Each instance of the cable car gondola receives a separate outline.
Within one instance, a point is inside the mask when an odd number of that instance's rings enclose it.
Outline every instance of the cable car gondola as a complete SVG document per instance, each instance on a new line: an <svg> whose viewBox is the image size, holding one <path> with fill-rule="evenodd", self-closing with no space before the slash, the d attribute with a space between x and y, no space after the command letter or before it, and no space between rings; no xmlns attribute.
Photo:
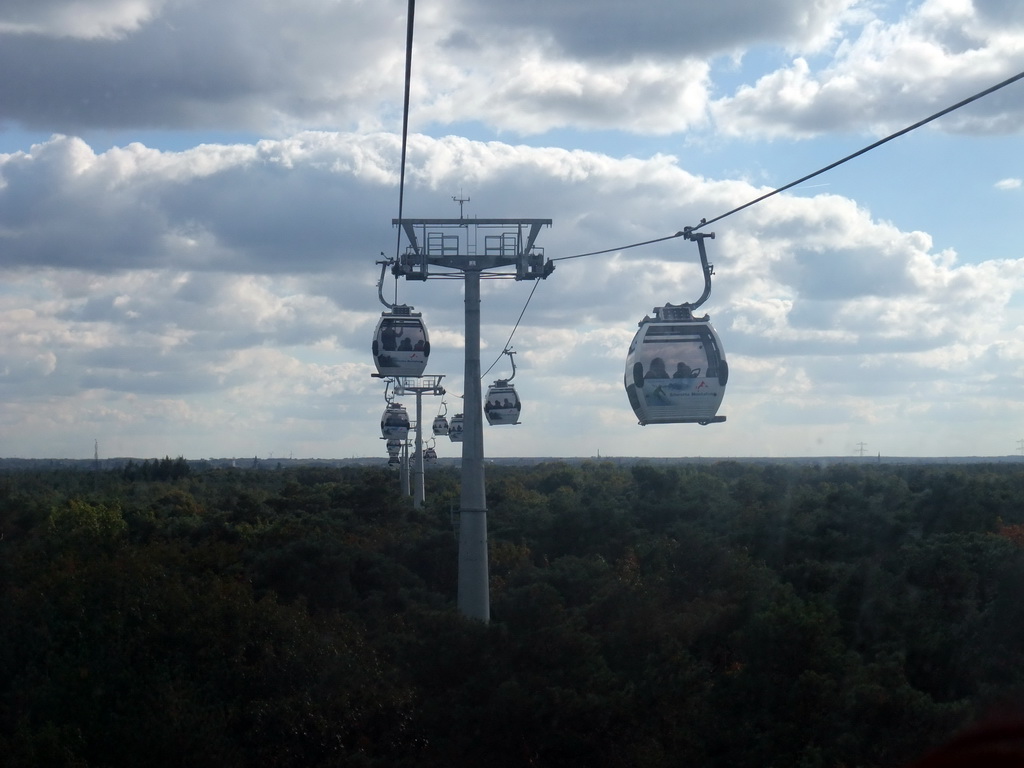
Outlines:
<svg viewBox="0 0 1024 768"><path fill-rule="evenodd" d="M484 401L483 409L489 425L514 425L519 423L519 417L521 410L521 402L513 385L510 383L516 372L513 355L516 353L506 348L502 354L507 354L512 362L513 374L507 379L499 379L488 387Z"/></svg>
<svg viewBox="0 0 1024 768"><path fill-rule="evenodd" d="M448 436L451 442L463 442L464 421L464 417L461 413L453 416L449 426Z"/></svg>
<svg viewBox="0 0 1024 768"><path fill-rule="evenodd" d="M518 418L521 411L521 402L514 387L505 380L498 380L488 387L484 409L485 415L489 424L494 425L512 425L519 424Z"/></svg>
<svg viewBox="0 0 1024 768"><path fill-rule="evenodd" d="M401 462L399 457L403 443L402 440L395 438L389 438L386 443L386 447L389 457L388 466L396 466Z"/></svg>
<svg viewBox="0 0 1024 768"><path fill-rule="evenodd" d="M394 402L388 404L381 418L381 429L383 437L389 439L405 440L407 438L410 426L408 414L404 406Z"/></svg>
<svg viewBox="0 0 1024 768"><path fill-rule="evenodd" d="M378 284L379 299L389 310L382 313L376 328L371 349L378 375L382 377L421 376L426 366L430 352L429 337L420 313L413 312L411 306L391 304L383 298L384 271L389 262L382 262L381 278Z"/></svg>
<svg viewBox="0 0 1024 768"><path fill-rule="evenodd" d="M725 421L725 416L717 415L728 378L728 367L719 338L707 315L695 317L692 311L704 303L709 294L712 268L708 263L702 238L714 235L687 233L687 239L695 239L699 247L705 278L705 290L700 299L693 304L671 305L654 308L654 318L645 315L629 348L624 375L624 383L629 401L641 425L665 423L696 423L705 425Z"/></svg>
<svg viewBox="0 0 1024 768"><path fill-rule="evenodd" d="M433 420L432 429L433 435L438 436L444 436L448 434L449 430L449 424L446 415L446 405L442 400L442 406L443 412L438 414Z"/></svg>
<svg viewBox="0 0 1024 768"><path fill-rule="evenodd" d="M422 375L427 363L430 349L427 331L420 314L412 312L410 307L402 305L393 307L392 311L383 313L378 323L372 345L373 358L379 375L387 377L409 376L416 377Z"/></svg>

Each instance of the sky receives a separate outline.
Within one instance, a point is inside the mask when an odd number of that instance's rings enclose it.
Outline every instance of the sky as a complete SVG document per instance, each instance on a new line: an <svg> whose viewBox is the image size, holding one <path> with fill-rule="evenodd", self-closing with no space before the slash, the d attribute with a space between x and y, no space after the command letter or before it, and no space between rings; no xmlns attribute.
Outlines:
<svg viewBox="0 0 1024 768"><path fill-rule="evenodd" d="M542 282L484 281L482 315L484 384L512 372L501 352L512 333L522 424L484 428L487 456L999 456L1024 453L1024 83L1019 81L799 186L713 223L707 251L716 270L706 305L730 364L721 425L638 425L623 390L623 364L638 322L656 306L696 300L703 287L695 244L678 239L630 249L726 213L1024 70L1024 4L1011 0L723 0L714 3L548 0L421 0L416 4L404 216L457 218L459 197L469 218L551 218L537 241L551 260L604 249L610 253L560 261ZM377 299L378 260L406 247L391 221L398 215L407 0L6 0L0 7L0 317L0 457L48 458L133 457L387 458L378 423L386 402L369 353L374 327L384 308ZM433 349L426 374L444 375L446 398L423 397L424 421L462 410L464 329L460 281L395 282L389 275L385 292L423 313ZM456 457L460 447L441 437L436 453Z"/></svg>

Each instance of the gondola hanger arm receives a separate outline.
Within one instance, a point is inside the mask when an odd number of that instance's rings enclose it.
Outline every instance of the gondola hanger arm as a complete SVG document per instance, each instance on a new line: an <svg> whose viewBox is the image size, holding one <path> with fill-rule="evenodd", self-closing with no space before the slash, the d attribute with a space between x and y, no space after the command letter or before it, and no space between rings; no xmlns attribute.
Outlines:
<svg viewBox="0 0 1024 768"><path fill-rule="evenodd" d="M697 243L700 256L701 266L704 277L704 291L696 302L683 304L692 311L704 304L710 295L711 287L711 277L714 273L714 266L709 263L704 240L708 238L715 239L715 233L711 232L705 233L697 232L693 227L686 227L683 231L684 238Z"/></svg>
<svg viewBox="0 0 1024 768"><path fill-rule="evenodd" d="M508 346L503 352L503 354L508 355L512 366L512 375L505 379L506 382L511 382L515 378L516 372L516 366L514 360L514 355L517 353Z"/></svg>
<svg viewBox="0 0 1024 768"><path fill-rule="evenodd" d="M397 296L395 303L388 302L384 297L383 288L387 268L395 263L394 259L386 259L376 262L381 265L381 274L377 284L378 290L378 297L381 303L390 310L394 310L397 305ZM381 253L382 257L385 254ZM397 276L396 283L397 285Z"/></svg>

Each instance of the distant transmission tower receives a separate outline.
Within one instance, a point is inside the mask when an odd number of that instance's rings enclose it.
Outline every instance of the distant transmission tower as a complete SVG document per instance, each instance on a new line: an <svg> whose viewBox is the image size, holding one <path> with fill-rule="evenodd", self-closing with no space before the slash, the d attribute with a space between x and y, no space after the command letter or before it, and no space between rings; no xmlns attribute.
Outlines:
<svg viewBox="0 0 1024 768"><path fill-rule="evenodd" d="M1018 448L1017 449L1023 458L1024 456L1024 439L1021 439L1017 441Z"/></svg>
<svg viewBox="0 0 1024 768"><path fill-rule="evenodd" d="M867 444L863 442L860 442L857 444L858 448L859 457L863 457L865 453L865 448Z"/></svg>
<svg viewBox="0 0 1024 768"><path fill-rule="evenodd" d="M100 468L100 464L98 446L98 439L94 439L94 470L98 471Z"/></svg>

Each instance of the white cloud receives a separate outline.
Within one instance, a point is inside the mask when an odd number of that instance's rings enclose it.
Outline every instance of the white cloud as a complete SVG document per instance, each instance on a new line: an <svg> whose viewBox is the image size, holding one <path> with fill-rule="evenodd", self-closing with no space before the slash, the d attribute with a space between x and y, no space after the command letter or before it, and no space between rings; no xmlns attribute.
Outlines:
<svg viewBox="0 0 1024 768"><path fill-rule="evenodd" d="M583 129L618 129L658 135L701 126L705 122L708 97L708 64L688 58L678 62L639 62L596 64L556 58L534 51L515 58L501 66L496 60L487 80L464 76L432 81L431 95L416 111L417 120L443 123L477 120L498 130L528 136L571 125Z"/></svg>
<svg viewBox="0 0 1024 768"><path fill-rule="evenodd" d="M116 39L135 31L158 14L166 0L6 0L0 11L0 34L4 33L90 40L95 39Z"/></svg>
<svg viewBox="0 0 1024 768"><path fill-rule="evenodd" d="M415 125L475 123L526 137L554 129L621 130L654 136L706 127L710 107L719 132L737 135L816 135L833 128L880 131L906 124L1019 70L1024 62L1020 16L996 4L924 2L900 20L867 22L872 5L854 0L750 2L734 0L691 7L664 1L627 6L617 2L590 3L586 14L565 13L559 4L523 2L500 8L480 0L463 0L456 6L420 9L416 29L412 110ZM0 16L0 65L8 75L0 84L1 119L27 127L76 134L92 129L214 129L287 135L302 129L396 130L399 121L404 75L404 4L397 0L377 2L304 0L285 6L229 0L218 3L111 0L104 2L17 3ZM796 53L793 63L710 104L712 61L755 54L768 47ZM944 122L946 130L1011 131L1021 122L1009 103L991 104Z"/></svg>
<svg viewBox="0 0 1024 768"><path fill-rule="evenodd" d="M1018 15L995 24L995 6L989 5L992 16L977 13L971 3L951 0L926 0L907 16L892 23L877 21L864 25L855 38L844 40L827 66L816 72L804 58L795 58L790 65L760 77L755 84L741 86L734 95L720 99L711 107L719 130L733 135L794 136L810 137L833 131L871 131L882 135L911 124L1020 72L1024 65L1024 25ZM1021 101L1008 91L943 118L938 127L947 130L987 133L1017 132L1020 124Z"/></svg>
<svg viewBox="0 0 1024 768"><path fill-rule="evenodd" d="M508 38L549 45L576 58L590 61L691 56L704 57L768 40L806 49L816 48L833 36L846 13L857 5L856 0L825 0L812 4L791 0L764 0L755 4L741 0L722 0L716 3L682 4L668 0L654 0L641 4L624 4L615 0L595 0L587 4L585 12L565 3L526 0L500 7L490 3L463 1L455 20L464 19L465 26L453 38L458 41L475 40L495 44L490 32L505 28Z"/></svg>
<svg viewBox="0 0 1024 768"><path fill-rule="evenodd" d="M467 216L553 218L538 241L551 259L610 249L605 255L562 261L536 291L514 339L524 426L487 436L493 453L634 454L840 453L884 433L908 452L970 428L960 451L992 452L1024 380L1022 261L1011 190L1019 187L1020 83L931 125L947 136L917 136L862 165L845 165L827 195L779 195L714 224L718 238L707 243L716 271L708 310L721 335L733 371L721 426L699 430L637 429L621 388L625 351L640 319L657 305L694 300L703 288L695 244L677 238L635 249L622 246L667 236L767 193L746 179L784 179L833 159L852 133L893 131L1024 68L1024 14L1014 2L934 0L911 4L852 0L626 4L597 0L583 13L571 3L457 1L418 8L405 205L409 217L454 216L453 194L465 192ZM376 423L383 405L380 382L370 377L369 338L382 308L376 299L377 259L405 247L390 221L397 212L406 5L400 0L301 0L291 3L114 0L87 2L7 2L0 15L0 140L15 149L0 159L0 455L90 454L98 436L106 454L380 454ZM423 312L431 331L431 366L453 394L463 390L462 292L457 281L399 282L399 298ZM534 285L488 280L483 289L484 367L499 354Z"/></svg>
<svg viewBox="0 0 1024 768"><path fill-rule="evenodd" d="M345 433L350 441L334 455L376 451L375 412L384 406L366 349L380 306L376 299L377 253L395 242L387 213L394 200L394 141L371 135L318 133L262 142L256 147L203 147L173 154L136 147L97 153L81 141L61 137L1 161L6 291L0 295L1 420L10 436L59 428L84 440L119 423L128 445L156 426L169 407L189 409L167 431L172 436L192 427L194 441L231 453L285 432L311 449ZM729 403L748 417L770 399L772 413L793 412L826 428L851 420L884 421L901 408L928 397L961 398L967 369L1020 378L1024 352L1014 341L1022 320L1011 308L1024 283L1024 260L961 263L922 232L902 232L837 194L795 199L782 194L730 221L708 245L717 273L708 305L733 366ZM472 175L473 202L500 216L556 214L540 242L554 258L665 236L698 219L698 212L724 209L761 191L743 183L703 180L684 171L672 157L618 159L590 153L415 136L410 169L410 215L451 215L448 191ZM628 427L633 420L620 390L626 348L640 318L658 304L696 299L702 286L695 245L678 238L654 246L558 263L554 274L540 285L514 339L525 415L540 429L545 413L594 412ZM433 333L431 371L444 374L451 393L462 391L460 284L400 284L401 297L422 311ZM485 366L502 348L532 285L500 281L486 286L483 326ZM727 449L732 431L708 432L705 453ZM568 433L544 443L551 453L576 453ZM86 211L89 237L72 239ZM633 436L621 435L622 450L640 450ZM121 256L110 251L124 239L131 243ZM63 250L51 233L68 232ZM45 228L30 211L45 211Z"/></svg>

